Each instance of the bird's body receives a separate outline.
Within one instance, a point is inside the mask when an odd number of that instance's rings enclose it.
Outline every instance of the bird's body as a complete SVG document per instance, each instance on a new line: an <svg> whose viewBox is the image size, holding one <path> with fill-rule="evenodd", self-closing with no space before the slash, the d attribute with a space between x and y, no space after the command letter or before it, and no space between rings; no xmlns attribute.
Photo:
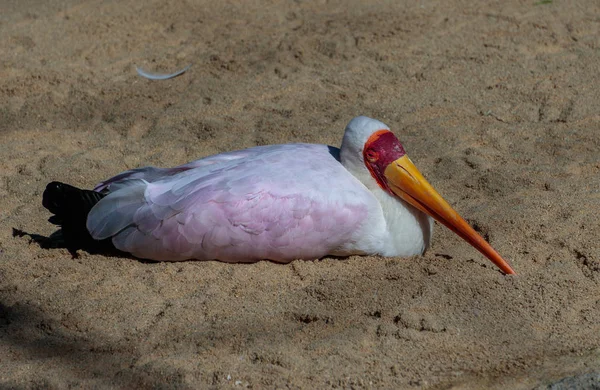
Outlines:
<svg viewBox="0 0 600 390"><path fill-rule="evenodd" d="M384 123L365 117L357 117L348 124L340 150L327 145L297 144L263 146L211 156L174 168L164 169L149 167L124 172L99 184L94 190L105 196L95 204L91 204L86 223L87 230L94 240L111 239L117 249L145 259L178 261L190 259L207 260L215 259L230 262L250 262L266 259L285 263L297 259L315 259L328 255L377 254L385 256L408 256L422 253L429 246L434 222L428 214L438 218L440 213L414 200L419 198L409 190L408 195L387 178L394 173L386 169L406 156L403 148ZM60 204L60 194L48 190L44 195L44 204ZM409 187L420 178L409 167L398 170L402 174L408 173ZM57 214L59 207L47 207Z"/></svg>

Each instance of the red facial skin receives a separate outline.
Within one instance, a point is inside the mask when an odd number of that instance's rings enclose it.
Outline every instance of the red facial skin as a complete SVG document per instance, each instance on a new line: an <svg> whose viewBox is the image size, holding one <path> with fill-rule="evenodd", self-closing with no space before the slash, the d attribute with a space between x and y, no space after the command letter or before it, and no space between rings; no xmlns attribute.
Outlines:
<svg viewBox="0 0 600 390"><path fill-rule="evenodd" d="M389 193L393 194L389 188L383 174L389 164L405 155L406 153L402 145L395 135L390 130L380 130L373 133L366 142L363 152L364 161L372 176L376 180L380 187Z"/></svg>

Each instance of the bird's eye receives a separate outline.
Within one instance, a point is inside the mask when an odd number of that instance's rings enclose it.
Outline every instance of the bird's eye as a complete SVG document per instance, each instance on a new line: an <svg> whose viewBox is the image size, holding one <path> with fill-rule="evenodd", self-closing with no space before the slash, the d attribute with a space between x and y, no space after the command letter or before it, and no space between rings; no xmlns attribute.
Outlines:
<svg viewBox="0 0 600 390"><path fill-rule="evenodd" d="M372 163L377 161L379 157L379 153L371 149L368 149L366 153L367 160Z"/></svg>

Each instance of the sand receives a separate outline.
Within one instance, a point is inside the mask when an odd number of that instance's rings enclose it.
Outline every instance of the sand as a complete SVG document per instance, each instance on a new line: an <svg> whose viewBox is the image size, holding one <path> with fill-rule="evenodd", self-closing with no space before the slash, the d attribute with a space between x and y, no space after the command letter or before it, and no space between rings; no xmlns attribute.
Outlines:
<svg viewBox="0 0 600 390"><path fill-rule="evenodd" d="M524 1L468 2L456 0L412 2L310 1L305 2L253 1L240 2L95 0L9 1L0 3L0 351L0 386L22 388L375 388L476 389L484 387L525 389L573 383L598 383L600 364L600 153L600 5L595 1ZM81 251L75 259L64 249L43 249L35 241L56 231L40 201L45 184L56 179L87 188L123 170L147 165L173 166L211 154L263 144L305 142L339 145L346 122L360 113L385 121L400 138L413 161L445 198L511 262L519 275L506 277L474 249L438 224L432 248L424 255L411 258L359 257L245 265L210 262L156 263ZM192 63L185 75L166 81L147 81L136 74L136 65L150 72L172 72Z"/></svg>

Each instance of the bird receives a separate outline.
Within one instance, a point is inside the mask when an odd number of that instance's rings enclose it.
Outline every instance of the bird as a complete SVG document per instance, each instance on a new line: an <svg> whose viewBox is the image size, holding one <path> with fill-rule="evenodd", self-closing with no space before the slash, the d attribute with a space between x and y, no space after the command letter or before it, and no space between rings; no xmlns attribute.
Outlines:
<svg viewBox="0 0 600 390"><path fill-rule="evenodd" d="M72 246L112 247L138 258L159 261L214 260L235 263L246 263L264 260L286 263L299 259L312 260L327 256L378 255L385 257L405 257L423 254L430 247L435 219L478 250L506 274L515 274L514 270L436 191L413 164L396 135L382 121L359 115L346 125L340 148L326 145L301 143L259 146L214 155L172 168L143 167L126 171L101 182L91 191L55 181L48 184L43 194L43 204L53 215L50 221L61 226L65 241Z"/></svg>

